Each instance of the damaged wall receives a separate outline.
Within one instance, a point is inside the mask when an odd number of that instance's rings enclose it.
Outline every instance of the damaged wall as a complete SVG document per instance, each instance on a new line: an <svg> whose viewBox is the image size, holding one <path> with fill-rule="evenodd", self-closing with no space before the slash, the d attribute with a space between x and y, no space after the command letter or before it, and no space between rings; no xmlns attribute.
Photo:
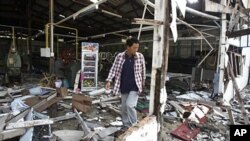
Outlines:
<svg viewBox="0 0 250 141"><path fill-rule="evenodd" d="M135 126L129 128L125 133L118 137L119 138L115 141L141 141L145 140L150 141L157 141L157 132L158 130L156 118L155 116L149 116L151 117L147 117L142 120Z"/></svg>
<svg viewBox="0 0 250 141"><path fill-rule="evenodd" d="M242 75L236 76L236 81L240 90L241 90L247 85L249 77L249 73L250 59L250 48L248 47L246 47L242 49L242 54L243 60L242 58L243 63L242 70ZM232 80L229 80L228 84L226 85L225 86L225 92L223 96L223 102L225 102L225 104L228 104L231 99L234 98L234 89L233 85ZM239 39L229 39L228 43L232 45L234 45L239 47L240 44ZM247 36L243 36L241 40L241 45L247 45ZM227 64L229 60L228 61L229 56L227 54L225 64Z"/></svg>

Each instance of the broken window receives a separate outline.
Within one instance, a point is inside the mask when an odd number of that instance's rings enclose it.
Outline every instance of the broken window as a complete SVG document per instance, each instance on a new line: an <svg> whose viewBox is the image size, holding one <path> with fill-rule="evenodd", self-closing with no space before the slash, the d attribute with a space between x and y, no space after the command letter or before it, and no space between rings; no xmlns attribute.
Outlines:
<svg viewBox="0 0 250 141"><path fill-rule="evenodd" d="M243 67L243 62L244 58L241 54L242 50L242 48L231 46L230 45L228 52L227 52L229 57L229 61L232 67L234 74L236 77L242 75Z"/></svg>

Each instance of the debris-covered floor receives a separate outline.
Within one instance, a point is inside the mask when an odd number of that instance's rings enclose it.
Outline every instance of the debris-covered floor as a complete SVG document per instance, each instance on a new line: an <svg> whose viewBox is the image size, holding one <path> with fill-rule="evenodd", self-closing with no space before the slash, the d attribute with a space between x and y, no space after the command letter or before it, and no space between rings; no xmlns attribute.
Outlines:
<svg viewBox="0 0 250 141"><path fill-rule="evenodd" d="M0 140L21 140L26 141L31 140L35 141L46 140L63 140L68 141L87 140L91 138L93 140L103 140L110 141L114 140L126 130L122 130L122 124L120 114L120 97L106 94L101 89L99 92L83 94L75 94L70 90L63 87L57 89L53 88L52 78L45 75L29 74L24 74L24 83L10 86L0 86ZM217 141L229 140L229 124L244 124L244 117L242 114L241 108L236 100L230 102L231 106L224 106L220 96L214 98L208 87L191 92L188 86L187 76L183 76L170 79L167 84L168 98L163 116L164 121L162 130L163 140L169 141L176 140L213 140ZM149 104L149 90L145 90L146 96L140 97L136 108L138 112L139 121L147 116ZM250 95L249 97L250 88L248 85L241 93L248 114ZM104 87L104 83L99 82L100 89Z"/></svg>

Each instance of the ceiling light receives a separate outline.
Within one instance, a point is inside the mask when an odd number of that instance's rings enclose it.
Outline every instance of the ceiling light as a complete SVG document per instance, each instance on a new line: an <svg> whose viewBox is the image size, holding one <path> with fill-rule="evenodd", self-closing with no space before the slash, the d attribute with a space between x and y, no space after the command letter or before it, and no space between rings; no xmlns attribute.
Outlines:
<svg viewBox="0 0 250 141"><path fill-rule="evenodd" d="M105 37L107 35L103 34L98 34L100 35L96 35L89 37L93 39Z"/></svg>
<svg viewBox="0 0 250 141"><path fill-rule="evenodd" d="M188 0L189 3L197 3L199 1L197 0Z"/></svg>
<svg viewBox="0 0 250 141"><path fill-rule="evenodd" d="M144 26L146 27L142 27L141 30L142 31L152 31L154 28L154 26ZM129 30L130 33L135 32L139 32L140 29L138 28L134 28Z"/></svg>
<svg viewBox="0 0 250 141"><path fill-rule="evenodd" d="M65 18L65 16L61 14L59 14L59 17Z"/></svg>
<svg viewBox="0 0 250 141"><path fill-rule="evenodd" d="M122 18L122 16L118 14L104 10L102 10L100 11L109 15L114 16L120 18Z"/></svg>
<svg viewBox="0 0 250 141"><path fill-rule="evenodd" d="M90 0L91 2L96 3L99 1L97 0ZM96 5L96 9L99 9L99 5Z"/></svg>

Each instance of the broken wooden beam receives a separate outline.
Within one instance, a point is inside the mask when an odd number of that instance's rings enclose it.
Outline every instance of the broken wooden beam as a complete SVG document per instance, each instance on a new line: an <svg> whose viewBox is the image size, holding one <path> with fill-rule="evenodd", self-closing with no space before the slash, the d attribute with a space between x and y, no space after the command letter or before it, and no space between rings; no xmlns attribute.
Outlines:
<svg viewBox="0 0 250 141"><path fill-rule="evenodd" d="M52 105L59 102L61 99L62 101L62 97L56 97L56 93L50 96L46 99L44 99L35 105L33 107L35 111L40 112L44 111L46 109Z"/></svg>
<svg viewBox="0 0 250 141"><path fill-rule="evenodd" d="M41 120L37 120L25 121L21 121L13 123L10 123L6 125L6 129L9 129L7 130L11 129L24 128L36 126L43 125L53 124L54 123L53 120L49 119L45 119Z"/></svg>
<svg viewBox="0 0 250 141"><path fill-rule="evenodd" d="M5 115L1 115L0 118L0 132L4 130L3 129L6 123L5 123L8 116L8 114L3 114Z"/></svg>
<svg viewBox="0 0 250 141"><path fill-rule="evenodd" d="M119 115L120 117L122 115L121 111L117 109L113 106L111 104L107 104L106 107L113 112Z"/></svg>
<svg viewBox="0 0 250 141"><path fill-rule="evenodd" d="M19 136L23 135L26 131L26 129L24 128L20 128L20 129L6 130L5 130L2 132L0 132L0 141L9 139Z"/></svg>
<svg viewBox="0 0 250 141"><path fill-rule="evenodd" d="M233 112L230 106L228 106L226 107L228 114L231 125L234 125L235 123L234 117L233 116Z"/></svg>
<svg viewBox="0 0 250 141"><path fill-rule="evenodd" d="M184 118L187 118L191 113L187 111L178 104L178 102L173 101L169 101L170 104L174 107L176 111L181 113L183 115L180 115Z"/></svg>
<svg viewBox="0 0 250 141"><path fill-rule="evenodd" d="M233 83L234 91L235 89L235 94L241 108L241 110L244 120L244 122L247 126L249 123L249 119L247 115L246 109L245 109L243 101L241 97L239 88L234 75L231 64L229 62L228 64L228 68L227 66L228 71Z"/></svg>
<svg viewBox="0 0 250 141"><path fill-rule="evenodd" d="M163 23L163 21L156 20L152 19L146 19L134 18L134 22L133 20L132 24L136 24L151 25L155 26L158 25L162 25Z"/></svg>
<svg viewBox="0 0 250 141"><path fill-rule="evenodd" d="M80 125L82 128L85 134L85 136L90 136L88 135L92 133L91 132L87 125L82 118L78 112L77 109L74 108L74 112L76 113L76 117L80 124ZM96 137L91 136L93 141L97 141Z"/></svg>
<svg viewBox="0 0 250 141"><path fill-rule="evenodd" d="M28 114L31 109L29 108L28 108L24 110L23 111L16 115L12 118L7 121L6 120L6 124L7 124L18 121L18 120L23 118Z"/></svg>
<svg viewBox="0 0 250 141"><path fill-rule="evenodd" d="M73 114L65 115L66 116L61 116L53 118L50 119L53 120L55 122L56 122L69 119L77 117L76 116L76 115L74 112Z"/></svg>
<svg viewBox="0 0 250 141"><path fill-rule="evenodd" d="M115 97L101 98L97 100L93 100L92 103L93 104L97 104L103 102L111 101L115 100L119 100L122 99L118 96L113 96Z"/></svg>
<svg viewBox="0 0 250 141"><path fill-rule="evenodd" d="M12 99L8 98L4 98L6 99L0 99L0 103L7 103L12 101Z"/></svg>
<svg viewBox="0 0 250 141"><path fill-rule="evenodd" d="M119 128L115 127L109 127L107 128L106 128L97 133L100 138L104 138L107 137L107 136L112 134L118 131L119 130L121 130Z"/></svg>

